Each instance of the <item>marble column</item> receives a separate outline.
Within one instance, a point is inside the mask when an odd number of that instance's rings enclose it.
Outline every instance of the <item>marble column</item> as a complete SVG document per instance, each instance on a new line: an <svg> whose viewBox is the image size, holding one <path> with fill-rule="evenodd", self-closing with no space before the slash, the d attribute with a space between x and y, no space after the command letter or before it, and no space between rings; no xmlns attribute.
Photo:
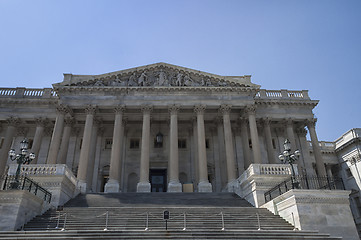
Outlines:
<svg viewBox="0 0 361 240"><path fill-rule="evenodd" d="M249 124L251 137L252 146L253 156L253 162L256 164L260 164L262 163L261 156L260 144L258 134L256 119L255 114L256 111L255 106L247 106L245 110L248 115Z"/></svg>
<svg viewBox="0 0 361 240"><path fill-rule="evenodd" d="M40 147L41 147L42 139L44 134L44 130L47 123L47 119L41 118L37 118L36 121L37 124L33 141L33 144L30 152L34 153L36 157L31 163L32 164L36 164L38 159Z"/></svg>
<svg viewBox="0 0 361 240"><path fill-rule="evenodd" d="M150 142L150 117L152 110L152 106L143 106L141 110L142 110L143 114L142 138L141 145L141 150L140 171L140 180L138 184L137 185L137 192L150 192L151 190L151 186L149 180L149 164Z"/></svg>
<svg viewBox="0 0 361 240"><path fill-rule="evenodd" d="M196 117L192 117L192 135L193 145L192 143L191 148L193 159L193 170L192 181L195 187L198 183L199 176L198 155L198 136L197 123L197 119Z"/></svg>
<svg viewBox="0 0 361 240"><path fill-rule="evenodd" d="M289 140L291 144L291 151L294 152L297 148L295 138L293 124L293 122L291 118L290 118L286 120L287 137Z"/></svg>
<svg viewBox="0 0 361 240"><path fill-rule="evenodd" d="M62 105L57 106L57 115L53 132L50 145L47 159L47 163L50 164L56 164L57 159L63 130L64 121L65 115L68 111L68 110L69 109Z"/></svg>
<svg viewBox="0 0 361 240"><path fill-rule="evenodd" d="M233 192L235 188L238 188L238 183L236 179L236 167L234 151L234 146L232 132L231 126L230 117L231 106L227 105L221 105L220 109L219 110L223 117L224 138L225 142L226 161L227 171L227 189L229 192Z"/></svg>
<svg viewBox="0 0 361 240"><path fill-rule="evenodd" d="M216 173L218 172L220 176L220 180L221 188L222 189L225 187L228 182L227 172L226 165L226 156L224 135L223 118L222 116L217 116L215 120L215 122L217 130L217 140L218 151L219 168L220 169L216 169Z"/></svg>
<svg viewBox="0 0 361 240"><path fill-rule="evenodd" d="M119 106L114 109L115 113L115 117L113 133L113 140L111 152L110 166L109 179L105 186L105 192L121 192L120 180L121 174L121 168L122 164L121 159L122 156L124 132L123 123L123 115L125 108L124 106Z"/></svg>
<svg viewBox="0 0 361 240"><path fill-rule="evenodd" d="M170 148L169 169L169 175L168 192L182 192L182 185L179 181L179 166L178 145L178 116L179 106L175 105L173 105L169 107L170 119Z"/></svg>
<svg viewBox="0 0 361 240"><path fill-rule="evenodd" d="M244 162L244 166L245 170L247 169L252 162L250 149L249 146L249 139L248 130L247 128L248 122L246 118L240 118L239 125L240 123L241 132L242 146L243 150Z"/></svg>
<svg viewBox="0 0 361 240"><path fill-rule="evenodd" d="M266 141L267 153L268 159L268 163L272 164L276 164L277 163L275 157L272 140L271 130L270 126L270 122L271 122L269 118L265 118L264 120L263 118L264 126L264 130Z"/></svg>
<svg viewBox="0 0 361 240"><path fill-rule="evenodd" d="M307 126L310 134L312 145L314 155L316 163L316 167L318 176L323 177L327 175L326 172L323 159L322 156L321 150L319 144L319 143L315 129L316 119L312 119L307 121Z"/></svg>
<svg viewBox="0 0 361 240"><path fill-rule="evenodd" d="M85 109L86 114L86 118L83 136L83 140L82 142L79 160L78 171L77 175L78 183L78 187L82 193L85 193L87 189L87 170L90 152L91 143L92 131L93 127L94 117L96 111L96 107L94 106L88 105Z"/></svg>
<svg viewBox="0 0 361 240"><path fill-rule="evenodd" d="M58 156L57 164L66 164L68 150L69 144L70 134L71 136L72 124L74 123L74 119L70 117L69 117L65 119L65 126L63 132L62 139Z"/></svg>
<svg viewBox="0 0 361 240"><path fill-rule="evenodd" d="M87 178L86 182L87 192L93 192L93 185L92 187L93 181L93 177L95 161L95 156L97 144L98 137L98 129L101 128L101 123L102 123L101 119L94 118L94 122L93 126L91 139L90 148L89 158L87 168Z"/></svg>
<svg viewBox="0 0 361 240"><path fill-rule="evenodd" d="M8 153L11 147L13 140L14 134L15 136L16 127L20 124L20 120L18 118L14 118L12 117L6 120L8 125L6 131L5 137L2 148L0 150L0 176L4 174L6 174L5 171L6 166L8 158L9 158Z"/></svg>
<svg viewBox="0 0 361 240"><path fill-rule="evenodd" d="M205 136L204 117L205 106L203 105L197 105L199 106L195 106L194 111L196 112L197 116L197 132L198 140L197 138L198 146L198 161L199 173L198 192L212 192L212 186L208 179L207 157L206 154Z"/></svg>

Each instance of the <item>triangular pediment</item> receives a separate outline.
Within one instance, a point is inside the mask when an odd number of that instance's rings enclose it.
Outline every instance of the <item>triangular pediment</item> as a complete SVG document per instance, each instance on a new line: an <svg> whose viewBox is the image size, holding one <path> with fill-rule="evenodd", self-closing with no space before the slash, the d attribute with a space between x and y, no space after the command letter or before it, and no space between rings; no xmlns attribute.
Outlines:
<svg viewBox="0 0 361 240"><path fill-rule="evenodd" d="M165 63L156 63L148 65L99 75L82 75L64 74L64 81L60 83L54 84L54 87L65 87L69 86L76 87L76 86L83 87L241 87L258 88L261 86L251 83L251 75L239 76L222 76L187 68Z"/></svg>

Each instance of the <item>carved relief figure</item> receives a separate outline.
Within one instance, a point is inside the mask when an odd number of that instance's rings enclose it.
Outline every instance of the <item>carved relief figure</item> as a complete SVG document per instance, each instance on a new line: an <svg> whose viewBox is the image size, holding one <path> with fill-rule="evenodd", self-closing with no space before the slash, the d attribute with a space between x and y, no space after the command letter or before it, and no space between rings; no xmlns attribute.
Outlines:
<svg viewBox="0 0 361 240"><path fill-rule="evenodd" d="M129 77L128 82L128 86L136 86L137 85L136 78L136 74L134 73Z"/></svg>
<svg viewBox="0 0 361 240"><path fill-rule="evenodd" d="M104 83L100 80L99 80L95 82L94 86L104 86Z"/></svg>
<svg viewBox="0 0 361 240"><path fill-rule="evenodd" d="M176 80L175 85L178 86L182 86L182 76L184 76L180 73L178 73L176 77Z"/></svg>
<svg viewBox="0 0 361 240"><path fill-rule="evenodd" d="M147 85L147 81L148 77L144 71L138 79L138 85L141 86L145 86Z"/></svg>
<svg viewBox="0 0 361 240"><path fill-rule="evenodd" d="M160 86L168 85L168 80L166 75L162 69L159 74L158 83L159 87Z"/></svg>
<svg viewBox="0 0 361 240"><path fill-rule="evenodd" d="M185 75L184 80L184 85L187 86L192 86L193 84L193 80L188 76L190 75Z"/></svg>

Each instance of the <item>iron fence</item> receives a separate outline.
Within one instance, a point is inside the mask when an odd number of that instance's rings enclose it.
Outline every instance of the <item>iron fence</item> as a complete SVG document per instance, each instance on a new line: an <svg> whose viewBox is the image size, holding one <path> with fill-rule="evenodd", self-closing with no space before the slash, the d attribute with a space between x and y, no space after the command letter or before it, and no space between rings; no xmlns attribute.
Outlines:
<svg viewBox="0 0 361 240"><path fill-rule="evenodd" d="M266 192L265 192L264 196L265 198L265 202L268 202L276 197L281 195L291 189L317 189L340 190L345 190L345 186L341 178L327 177L312 176L308 176L304 175L305 176L298 176L292 177L285 181L280 183Z"/></svg>
<svg viewBox="0 0 361 240"><path fill-rule="evenodd" d="M8 190L13 189L22 190L26 190L42 199L46 202L46 201L50 203L51 201L52 194L37 183L31 179L25 176L19 176L17 180L15 176L8 176L8 175L2 177L2 184L0 184L2 190Z"/></svg>

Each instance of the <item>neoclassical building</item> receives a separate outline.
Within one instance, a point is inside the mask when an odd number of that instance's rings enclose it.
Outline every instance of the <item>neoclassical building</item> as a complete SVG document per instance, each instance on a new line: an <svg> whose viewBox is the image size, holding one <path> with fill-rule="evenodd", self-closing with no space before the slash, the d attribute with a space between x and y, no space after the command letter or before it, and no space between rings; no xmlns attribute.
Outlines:
<svg viewBox="0 0 361 240"><path fill-rule="evenodd" d="M237 184L236 180L250 164L271 164L280 163L278 156L283 150L282 144L286 138L290 140L293 150L299 149L301 153L298 163L298 173L323 176L331 175L337 165L337 160L326 157L320 146L315 129L316 120L312 111L319 101L310 99L307 90L294 91L286 90L267 90L251 82L251 76L222 76L164 63L158 63L99 75L81 75L65 74L62 82L53 84L53 88L37 89L15 88L0 88L0 171L4 174L11 161L8 157L8 152L11 148L18 149L20 141L26 137L29 141L29 150L37 155L32 164L66 164L75 174L81 192L154 192L158 191L179 192L183 191L216 192L228 190ZM305 139L308 131L312 145Z"/></svg>

